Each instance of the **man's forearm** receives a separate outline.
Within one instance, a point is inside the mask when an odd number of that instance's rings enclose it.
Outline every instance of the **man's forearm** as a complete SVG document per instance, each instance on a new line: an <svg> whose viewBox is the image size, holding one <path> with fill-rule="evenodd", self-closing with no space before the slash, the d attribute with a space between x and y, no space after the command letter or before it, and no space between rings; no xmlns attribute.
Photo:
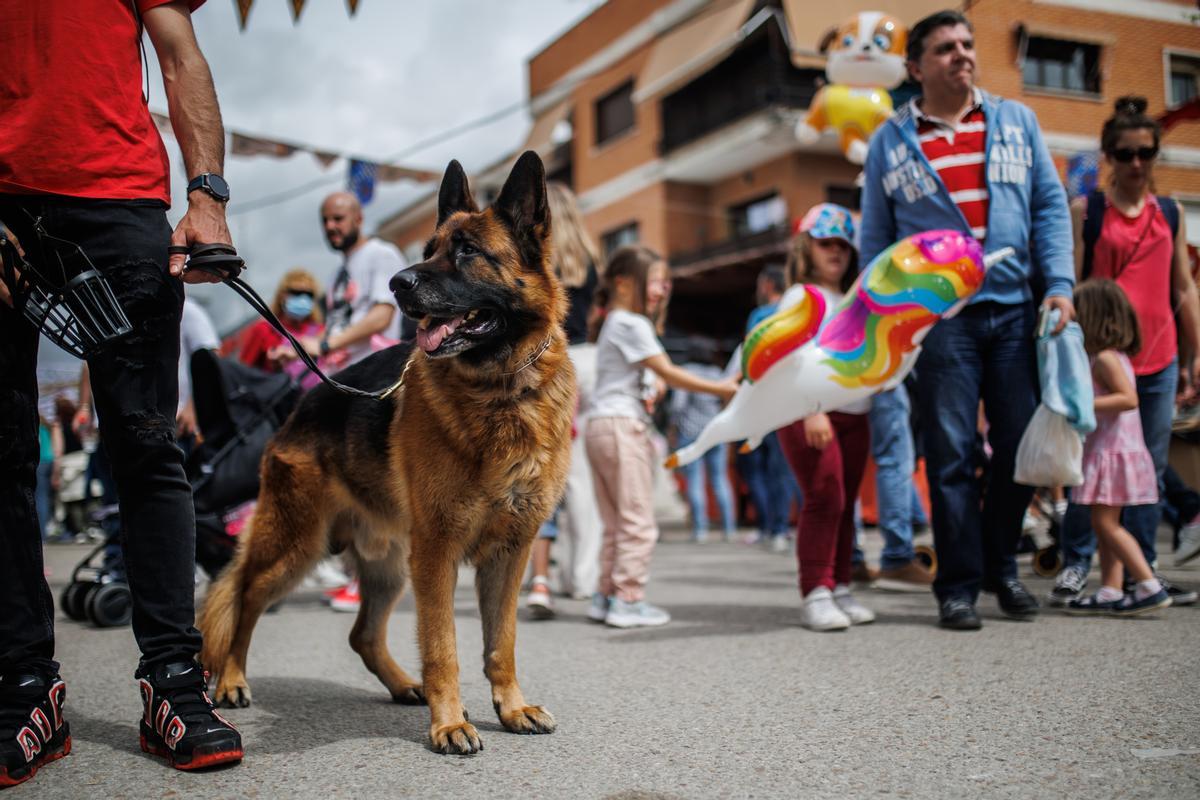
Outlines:
<svg viewBox="0 0 1200 800"><path fill-rule="evenodd" d="M328 338L329 347L334 350L350 346L367 339L376 334L383 333L390 325L394 315L398 311L393 307L381 303L376 305L360 320L335 334L331 334Z"/></svg>
<svg viewBox="0 0 1200 800"><path fill-rule="evenodd" d="M208 65L198 48L186 48L161 60L164 83L172 126L183 156L186 172L189 179L207 172L222 173L224 158L224 132L214 86Z"/></svg>

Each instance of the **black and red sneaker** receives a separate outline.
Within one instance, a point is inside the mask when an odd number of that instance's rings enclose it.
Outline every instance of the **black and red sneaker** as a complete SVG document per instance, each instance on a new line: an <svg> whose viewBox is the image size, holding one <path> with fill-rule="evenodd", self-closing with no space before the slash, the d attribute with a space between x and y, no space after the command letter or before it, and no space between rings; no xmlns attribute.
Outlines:
<svg viewBox="0 0 1200 800"><path fill-rule="evenodd" d="M241 737L236 728L216 712L206 689L206 676L198 664L190 661L162 665L146 670L140 670L137 676L144 706L144 713L140 725L140 744L144 752L165 757L175 769L191 770L238 762L244 758Z"/></svg>
<svg viewBox="0 0 1200 800"><path fill-rule="evenodd" d="M17 785L31 779L41 766L68 755L72 749L69 727L62 714L65 698L65 684L58 676L48 677L31 672L15 672L0 676L0 788Z"/></svg>

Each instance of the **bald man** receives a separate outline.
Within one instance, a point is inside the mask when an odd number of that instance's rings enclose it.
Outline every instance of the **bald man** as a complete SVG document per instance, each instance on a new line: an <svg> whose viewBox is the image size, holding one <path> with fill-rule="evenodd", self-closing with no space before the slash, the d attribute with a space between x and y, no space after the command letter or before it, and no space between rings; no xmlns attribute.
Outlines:
<svg viewBox="0 0 1200 800"><path fill-rule="evenodd" d="M394 245L373 237L363 239L361 230L363 219L361 206L353 193L336 192L326 198L320 207L323 231L330 246L343 254L343 263L327 293L327 324L323 338L310 337L302 342L313 355L325 355L335 351L345 351L347 357L340 367L356 362L373 352L372 339L377 336L392 340L399 340L401 316L388 285L392 275L407 266L400 252Z"/></svg>

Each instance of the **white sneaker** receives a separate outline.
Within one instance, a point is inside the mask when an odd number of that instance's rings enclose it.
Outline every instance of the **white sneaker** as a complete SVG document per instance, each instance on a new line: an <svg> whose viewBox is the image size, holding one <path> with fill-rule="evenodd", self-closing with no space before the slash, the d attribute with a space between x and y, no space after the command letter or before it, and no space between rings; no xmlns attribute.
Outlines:
<svg viewBox="0 0 1200 800"><path fill-rule="evenodd" d="M321 560L311 572L310 576L320 588L336 588L344 586L350 583L350 579L339 566L338 559L332 557Z"/></svg>
<svg viewBox="0 0 1200 800"><path fill-rule="evenodd" d="M544 576L538 576L533 579L531 588L526 599L526 606L530 613L530 617L535 620L544 620L553 618L555 614L547 580Z"/></svg>
<svg viewBox="0 0 1200 800"><path fill-rule="evenodd" d="M802 625L814 631L823 631L844 630L850 627L851 621L835 602L832 592L827 587L816 587L803 599Z"/></svg>
<svg viewBox="0 0 1200 800"><path fill-rule="evenodd" d="M604 623L608 614L613 599L599 592L595 592L591 597L591 603L588 609L587 614L588 619L594 622L600 623Z"/></svg>
<svg viewBox="0 0 1200 800"><path fill-rule="evenodd" d="M668 612L647 603L644 600L630 603L614 598L604 621L606 625L619 628L646 627L660 626L669 623L671 618Z"/></svg>
<svg viewBox="0 0 1200 800"><path fill-rule="evenodd" d="M1180 566L1200 555L1200 517L1182 528L1179 537L1179 544L1174 553L1174 566Z"/></svg>
<svg viewBox="0 0 1200 800"><path fill-rule="evenodd" d="M876 621L875 613L861 604L852 594L848 586L843 585L835 587L833 598L836 605L846 616L852 625L868 624Z"/></svg>
<svg viewBox="0 0 1200 800"><path fill-rule="evenodd" d="M780 554L789 552L790 548L790 542L786 534L780 534L771 537L770 546L771 552Z"/></svg>

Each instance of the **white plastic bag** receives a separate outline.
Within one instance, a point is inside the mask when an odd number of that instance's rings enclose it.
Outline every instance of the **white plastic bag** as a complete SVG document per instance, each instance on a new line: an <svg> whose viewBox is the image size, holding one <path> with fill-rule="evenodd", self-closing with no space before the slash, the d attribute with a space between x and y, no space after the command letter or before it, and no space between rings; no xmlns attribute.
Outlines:
<svg viewBox="0 0 1200 800"><path fill-rule="evenodd" d="M1016 483L1037 487L1078 486L1083 482L1082 465L1083 439L1063 415L1056 413L1043 404L1039 404L1022 437L1017 451L1014 479Z"/></svg>

